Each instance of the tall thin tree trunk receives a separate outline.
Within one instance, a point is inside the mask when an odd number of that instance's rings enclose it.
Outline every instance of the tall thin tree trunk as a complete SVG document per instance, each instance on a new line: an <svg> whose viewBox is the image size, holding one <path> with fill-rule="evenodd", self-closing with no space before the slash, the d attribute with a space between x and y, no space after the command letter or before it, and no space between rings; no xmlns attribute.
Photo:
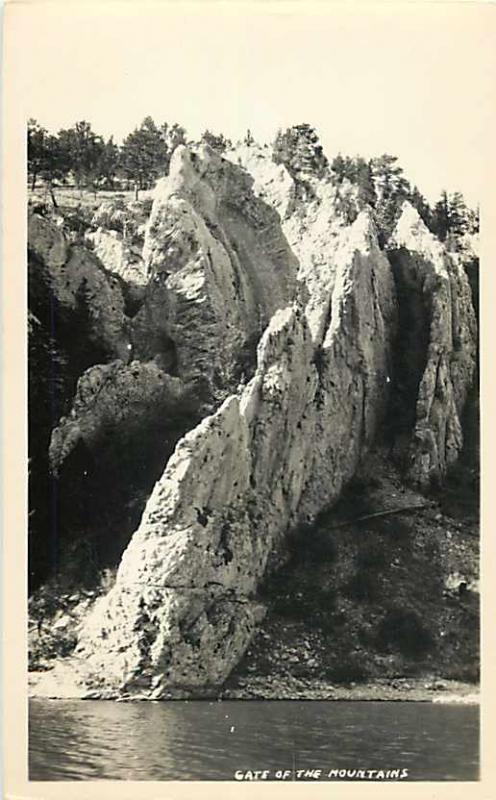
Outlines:
<svg viewBox="0 0 496 800"><path fill-rule="evenodd" d="M54 193L53 188L51 181L50 181L48 185L50 195L54 208L58 208L58 205L56 201Z"/></svg>
<svg viewBox="0 0 496 800"><path fill-rule="evenodd" d="M35 171L32 175L31 186L31 190L34 191L36 186L37 173L36 175Z"/></svg>

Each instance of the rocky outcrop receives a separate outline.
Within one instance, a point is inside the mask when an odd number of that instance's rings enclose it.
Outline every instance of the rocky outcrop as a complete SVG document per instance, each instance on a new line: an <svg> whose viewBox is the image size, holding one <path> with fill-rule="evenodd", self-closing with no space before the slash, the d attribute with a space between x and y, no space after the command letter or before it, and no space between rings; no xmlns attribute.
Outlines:
<svg viewBox="0 0 496 800"><path fill-rule="evenodd" d="M477 250L477 237L465 235L461 252L450 252L427 228L414 208L406 201L388 246L388 255L393 265L396 295L399 301L399 329L393 358L389 365L388 377L395 382L389 424L402 448L407 450L408 478L424 486L434 479L443 479L450 464L456 461L463 447L461 419L468 394L473 384L477 355L477 328L474 310L476 281L471 281ZM268 153L258 146L242 146L232 156L255 176L255 190L269 201L281 215L283 229L300 263L298 277L309 289L307 314L314 335L318 336L325 317L322 292L332 292L335 275L327 266L332 260L343 224L339 193L331 183L299 171L311 196L305 203L298 203L296 183L284 166L274 164Z"/></svg>
<svg viewBox="0 0 496 800"><path fill-rule="evenodd" d="M151 200L127 202L122 198L118 198L102 202L91 217L91 226L94 230L86 232L85 239L91 246L101 262L108 271L120 276L125 283L137 288L145 286L149 280L142 256L143 244L146 226L151 208Z"/></svg>
<svg viewBox="0 0 496 800"><path fill-rule="evenodd" d="M299 182L292 176L284 165L273 163L271 152L256 145L239 147L228 156L241 165L254 177L254 191L278 212L284 233L292 250L298 258L298 281L305 287L306 313L313 334L316 339L321 338L325 327L328 307L325 299L331 297L337 272L330 267L335 257L335 253L340 241L339 237L346 225L345 221L339 210L339 190L328 180L317 179L313 172L305 172L303 166L298 170ZM305 191L302 199L301 181Z"/></svg>
<svg viewBox="0 0 496 800"><path fill-rule="evenodd" d="M70 367L73 402L64 397L64 407L47 409L47 425L39 449L45 466L49 438L53 488L58 502L58 520L64 531L60 538L93 537L100 555L108 550L103 541L109 538L126 545L137 516L179 438L226 397L229 392L254 372L257 343L273 311L292 299L297 263L281 231L277 214L251 192L252 178L205 147L195 154L179 147L172 162L169 177L159 184L153 207L119 200L103 203L93 216L90 227L99 226L75 244L64 231L64 218L58 223L38 215L30 215L29 245L32 262L30 288L34 290L41 282L49 339L54 330L73 348L80 343ZM53 313L53 306L66 311L65 327ZM112 523L112 509L105 507L105 499L119 508ZM111 529L114 524L121 529L116 537ZM144 258L138 252L145 238ZM46 497L45 481L38 494ZM119 547L110 550L120 556Z"/></svg>
<svg viewBox="0 0 496 800"><path fill-rule="evenodd" d="M397 352L397 361L403 362L399 369L399 379L408 402L413 403L413 436L410 446L409 477L422 485L443 477L449 467L457 460L463 445L463 434L461 420L467 396L472 386L476 364L476 324L469 281L460 260L450 255L439 241L428 230L413 207L406 202L389 245L390 258L393 264L402 317L403 340Z"/></svg>
<svg viewBox="0 0 496 800"><path fill-rule="evenodd" d="M274 311L290 302L294 289L297 263L280 229L278 216L270 206L255 197L251 189L253 181L245 171L227 161L204 145L195 153L180 145L174 152L168 177L158 182L153 207L146 231L143 255L151 280L151 288L144 307L136 319L136 327L146 317L153 319L156 328L165 295L167 304L165 317L167 334L175 342L177 374L187 380L201 380L207 394L221 399L227 387L234 388L243 374L253 369L254 362L250 355Z"/></svg>
<svg viewBox="0 0 496 800"><path fill-rule="evenodd" d="M319 339L314 338L304 307L300 303L275 313L259 345L257 373L240 395L228 398L219 410L182 439L150 498L140 526L124 554L113 590L96 607L83 631L76 653L95 676L105 673L105 684L117 691L148 692L153 696L200 691L225 679L248 644L262 611L253 596L270 556L292 527L315 516L323 506L337 497L343 484L352 476L361 455L371 441L386 402L391 340L394 332L393 282L387 259L380 253L370 218L364 213L341 240L329 269L335 272L333 296L324 296L326 321Z"/></svg>
<svg viewBox="0 0 496 800"><path fill-rule="evenodd" d="M123 278L113 263L106 268L96 254L81 242L72 244L64 221L31 213L28 230L29 260L29 294L31 321L29 342L30 400L30 509L30 574L35 585L63 566L78 542L92 553L93 579L98 579L98 570L116 563L139 521L146 499L180 436L198 421L196 400L179 379L163 372L162 365L133 358L134 336L132 315L133 303L143 304L138 293L131 295L136 284Z"/></svg>
<svg viewBox="0 0 496 800"><path fill-rule="evenodd" d="M276 164L272 159L270 149L261 147L255 144L249 145L240 145L227 153L227 159L243 167L253 178L253 190L255 194L274 208L278 213L282 221L289 219L297 207L297 191L295 181L283 164Z"/></svg>
<svg viewBox="0 0 496 800"><path fill-rule="evenodd" d="M63 218L53 219L32 212L28 218L28 284L30 316L29 347L29 448L30 468L29 493L31 514L29 520L30 583L35 586L57 570L67 538L79 536L87 539L95 533L101 518L99 513L91 520L90 510L95 511L94 496L89 502L87 494L89 465L85 464L83 471L66 471L61 459L56 466L63 472L67 491L61 494L59 484L50 471L49 458L50 439L61 418L68 414L80 376L90 367L114 360L128 362L131 350L131 342L123 283L120 278L107 272L95 254L81 243L74 243L65 229ZM74 523L74 508L86 509L85 525L78 528ZM68 443L64 452L73 451ZM62 514L61 504L65 505L66 514Z"/></svg>
<svg viewBox="0 0 496 800"><path fill-rule="evenodd" d="M165 422L167 414L185 404L185 389L181 381L163 372L153 363L132 362L127 365L120 361L115 361L108 364L91 367L79 379L70 414L62 418L53 432L50 447L50 460L54 474L58 473L59 468L77 445L81 443L97 458L105 439L109 442L114 437L118 437L121 449L125 450L131 438L139 433L144 436L147 425Z"/></svg>
<svg viewBox="0 0 496 800"><path fill-rule="evenodd" d="M95 232L89 233L86 238L92 245L95 253L107 270L122 277L125 282L141 286L146 286L148 278L141 254L141 249L128 243L117 231L107 231L99 227Z"/></svg>
<svg viewBox="0 0 496 800"><path fill-rule="evenodd" d="M130 341L126 323L125 304L119 280L105 271L97 257L82 245L70 245L60 226L36 214L30 214L28 220L28 245L31 262L31 282L44 284L44 290L51 295L53 303L69 313L85 314L87 329L83 333L114 357L127 358L129 351Z"/></svg>
<svg viewBox="0 0 496 800"><path fill-rule="evenodd" d="M57 519L61 557L67 561L77 543L81 542L91 551L96 570L115 566L138 523L146 501L154 484L159 477L179 438L199 420L197 397L181 380L166 373L155 364L136 361L126 364L118 360L109 363L96 365L85 371L79 380L70 413L62 417L52 432L49 453L52 490L57 507Z"/></svg>

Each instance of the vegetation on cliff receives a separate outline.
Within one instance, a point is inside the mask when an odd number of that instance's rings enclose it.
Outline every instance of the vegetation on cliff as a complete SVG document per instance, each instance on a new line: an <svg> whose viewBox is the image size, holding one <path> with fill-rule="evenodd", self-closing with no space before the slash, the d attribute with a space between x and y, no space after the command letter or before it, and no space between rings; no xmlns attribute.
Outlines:
<svg viewBox="0 0 496 800"><path fill-rule="evenodd" d="M338 186L349 183L358 190L352 199L347 192L342 193L343 212L350 223L367 204L375 209L375 217L384 241L391 234L405 199L414 206L429 229L443 241L447 240L455 250L461 237L479 232L479 213L467 206L461 193L444 191L432 207L416 185L412 185L404 174L396 156L385 154L367 160L362 157L338 154L329 162L322 148L316 130L305 122L277 132L272 147L272 157L275 163L285 166L301 191L307 185L306 176L310 175ZM94 132L87 121L79 121L72 128L59 131L57 135L51 134L34 119L29 120L27 130L28 173L33 191L39 178L43 181L56 204L55 185L63 186L72 181L78 190L119 190L133 188L140 190L152 188L156 180L168 173L171 156L178 144L194 144L182 126L165 122L160 126L149 116L117 146L112 137L107 140ZM220 154L233 149L233 143L221 133L216 134L206 129L199 139ZM242 144L252 145L256 142L248 130Z"/></svg>

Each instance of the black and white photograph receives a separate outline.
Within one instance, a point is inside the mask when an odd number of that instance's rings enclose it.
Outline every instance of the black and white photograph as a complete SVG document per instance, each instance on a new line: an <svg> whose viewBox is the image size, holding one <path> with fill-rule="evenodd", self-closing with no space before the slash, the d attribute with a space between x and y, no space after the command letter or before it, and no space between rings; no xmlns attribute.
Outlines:
<svg viewBox="0 0 496 800"><path fill-rule="evenodd" d="M24 313L26 391L25 528L14 533L23 546L25 620L20 628L27 665L28 723L24 785L74 782L91 792L109 781L136 782L161 782L172 798L172 782L306 783L334 783L353 783L360 798L366 784L481 782L480 449L480 215L484 234L488 120L494 109L494 10L489 3L243 3L68 3L35 3L8 9L24 32L31 62L18 85L24 165Z"/></svg>

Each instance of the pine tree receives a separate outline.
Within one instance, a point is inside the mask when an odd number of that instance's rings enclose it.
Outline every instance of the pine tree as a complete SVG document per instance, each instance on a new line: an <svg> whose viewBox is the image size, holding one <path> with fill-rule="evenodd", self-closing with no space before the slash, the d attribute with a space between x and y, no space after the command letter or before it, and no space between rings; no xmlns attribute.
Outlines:
<svg viewBox="0 0 496 800"><path fill-rule="evenodd" d="M214 150L220 153L222 153L231 148L233 143L222 134L215 134L206 129L201 136L201 142L207 144Z"/></svg>
<svg viewBox="0 0 496 800"><path fill-rule="evenodd" d="M361 207L366 205L375 206L377 201L377 198L374 185L371 163L359 158L358 161L356 171L356 182L358 186L358 202Z"/></svg>
<svg viewBox="0 0 496 800"><path fill-rule="evenodd" d="M255 142L255 140L252 134L250 129L247 129L247 131L243 141L243 145L244 144L248 146L252 146Z"/></svg>
<svg viewBox="0 0 496 800"><path fill-rule="evenodd" d="M32 118L28 120L27 131L27 154L28 174L31 180L31 189L35 190L37 179L44 170L46 165L48 132L36 120Z"/></svg>
<svg viewBox="0 0 496 800"><path fill-rule="evenodd" d="M339 153L333 160L330 166L331 176L334 182L338 184L342 183L346 176L346 159Z"/></svg>
<svg viewBox="0 0 496 800"><path fill-rule="evenodd" d="M120 152L119 148L114 142L112 137L110 137L105 144L100 157L99 166L99 175L109 188L114 189L114 182L119 169L120 161Z"/></svg>
<svg viewBox="0 0 496 800"><path fill-rule="evenodd" d="M466 204L462 194L460 192L456 192L449 194L445 191L443 191L439 200L436 204L433 211L433 230L440 239L445 242L449 241L451 247L457 248L459 239L466 234L477 233L479 229L479 214L478 210L469 209Z"/></svg>
<svg viewBox="0 0 496 800"><path fill-rule="evenodd" d="M121 163L124 173L134 182L136 191L150 188L159 176L166 174L170 159L170 148L164 138L164 125L160 131L151 117L146 117L140 126L127 136L123 143L121 150ZM170 129L166 129L166 135L170 136Z"/></svg>
<svg viewBox="0 0 496 800"><path fill-rule="evenodd" d="M27 134L28 166L28 173L31 178L31 188L34 190L38 176L43 180L52 200L53 206L58 207L54 191L54 181L59 180L64 180L70 169L70 160L67 152L61 143L59 137L50 134L34 120L30 119L28 123Z"/></svg>
<svg viewBox="0 0 496 800"><path fill-rule="evenodd" d="M304 175L311 175L322 178L328 170L328 162L319 141L315 129L305 123L288 128L284 133L279 129L273 147L273 162L284 165L295 179L304 179Z"/></svg>
<svg viewBox="0 0 496 800"><path fill-rule="evenodd" d="M433 212L429 204L416 185L408 194L407 198L417 211L423 221L430 230L433 231Z"/></svg>
<svg viewBox="0 0 496 800"><path fill-rule="evenodd" d="M85 187L95 187L99 176L99 165L104 149L104 143L102 137L98 136L92 131L90 123L83 121L78 121L74 127L66 130L61 130L58 135L58 142L75 180L78 189Z"/></svg>
<svg viewBox="0 0 496 800"><path fill-rule="evenodd" d="M379 239L382 245L386 243L392 232L400 213L403 202L407 199L411 191L409 183L405 177L396 157L388 154L372 159L370 163L371 173L377 199L375 206L375 216L379 231Z"/></svg>
<svg viewBox="0 0 496 800"><path fill-rule="evenodd" d="M449 201L447 192L443 191L440 198L434 206L433 215L434 233L443 241L445 240L449 230Z"/></svg>

